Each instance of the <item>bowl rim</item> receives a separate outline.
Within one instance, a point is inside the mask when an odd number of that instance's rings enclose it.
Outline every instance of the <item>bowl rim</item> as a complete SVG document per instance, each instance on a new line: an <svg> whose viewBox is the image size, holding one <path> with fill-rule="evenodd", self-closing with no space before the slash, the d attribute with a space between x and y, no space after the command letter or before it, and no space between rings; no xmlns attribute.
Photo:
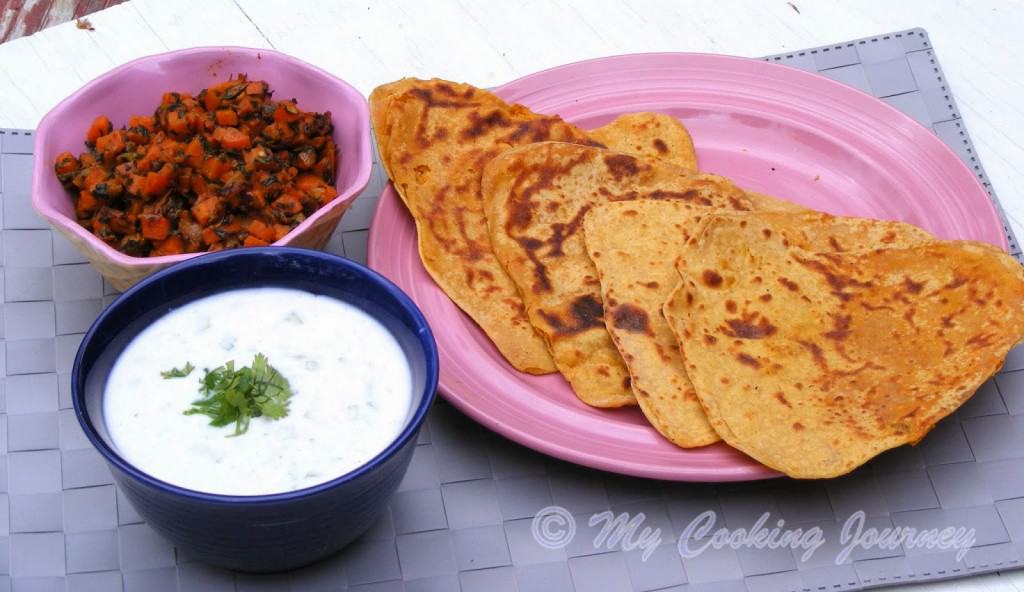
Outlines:
<svg viewBox="0 0 1024 592"><path fill-rule="evenodd" d="M319 67L277 50L229 45L213 45L188 48L157 53L137 58L115 67L85 83L58 103L42 117L34 132L33 153L36 157L33 164L31 190L31 202L36 211L52 225L63 231L69 232L110 261L120 266L139 267L170 264L190 259L208 252L188 253L147 257L139 257L125 254L105 243L73 219L61 213L42 198L44 177L53 172L42 158L49 143L50 130L83 95L94 87L118 77L140 65L160 59L175 58L197 54L209 54L231 52L257 56L260 60L268 55L291 66L310 71L322 80L339 88L342 95L350 97L357 114L358 135L362 141L356 148L358 161L365 163L356 172L347 189L316 211L279 240L274 242L273 246L287 246L296 236L313 227L329 210L351 201L367 187L373 167L368 104L361 92L349 83Z"/></svg>
<svg viewBox="0 0 1024 592"><path fill-rule="evenodd" d="M407 445L421 427L436 397L439 367L437 346L428 323L415 303L396 285L379 273L352 260L322 251L290 247L271 247L267 246L210 253L183 261L148 276L131 287L103 310L85 334L75 357L71 374L71 397L76 418L91 444L106 460L133 479L149 488L195 501L217 504L250 505L295 501L315 496L356 480L373 471ZM407 424L385 448L364 463L330 480L300 489L269 494L239 495L210 493L178 486L153 476L127 461L99 436L84 403L84 383L86 376L83 366L84 352L98 330L114 310L151 285L170 280L181 271L198 266L218 266L227 259L261 257L266 255L305 258L330 265L339 265L377 287L407 310L413 318L415 335L425 347L426 381L424 394Z"/></svg>

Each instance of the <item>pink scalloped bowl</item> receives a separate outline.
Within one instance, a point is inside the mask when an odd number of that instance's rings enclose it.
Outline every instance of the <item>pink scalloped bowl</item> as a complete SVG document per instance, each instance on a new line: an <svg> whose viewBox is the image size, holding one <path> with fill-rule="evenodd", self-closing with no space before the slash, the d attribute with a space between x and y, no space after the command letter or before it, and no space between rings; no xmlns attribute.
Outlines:
<svg viewBox="0 0 1024 592"><path fill-rule="evenodd" d="M236 47L201 47L159 54L138 59L118 67L88 83L56 106L42 119L36 131L34 148L35 162L32 180L32 203L41 216L75 245L114 287L123 290L152 272L201 253L154 257L133 257L115 250L76 222L72 198L55 176L52 165L57 155L64 151L82 152L87 130L95 117L106 114L117 128L132 115L150 113L159 105L163 92L170 91L195 93L232 75L243 73L256 80L265 80L278 98L295 98L302 109L331 113L340 155L336 172L338 196L305 220L275 244L309 248L321 248L333 232L351 202L367 185L372 167L368 107L363 96L354 87L321 69L276 51Z"/></svg>

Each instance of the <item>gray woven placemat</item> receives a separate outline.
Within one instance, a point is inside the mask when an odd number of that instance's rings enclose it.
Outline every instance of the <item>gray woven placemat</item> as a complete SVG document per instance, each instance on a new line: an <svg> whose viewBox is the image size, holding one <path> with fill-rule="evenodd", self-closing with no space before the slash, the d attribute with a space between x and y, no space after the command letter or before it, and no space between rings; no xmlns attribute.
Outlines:
<svg viewBox="0 0 1024 592"><path fill-rule="evenodd" d="M145 525L113 485L109 471L81 433L71 410L68 373L83 331L114 294L71 246L38 219L29 205L31 133L0 130L0 260L0 524L0 590L136 591L335 590L439 592L687 590L788 591L850 590L896 583L931 580L1019 567L1024 551L1024 348L1012 352L1002 373L916 447L896 449L846 477L825 482L776 481L721 485L663 483L591 471L544 457L487 432L442 401L432 411L406 477L380 524L353 546L321 564L291 573L268 576L234 574L207 566L177 551ZM924 31L915 30L767 58L824 74L875 94L935 130L988 185ZM676 542L698 515L712 510L718 527L749 528L767 511L769 529L782 519L787 529L821 527L825 543L805 562L802 550L710 549L693 558L681 559ZM865 512L865 527L961 527L975 530L976 545L960 561L952 550L934 552L905 546L861 549L837 565L843 524L858 511ZM594 546L601 525L589 526L592 515L610 509L634 518L643 513L645 526L661 529L661 543L645 561L643 547L625 551L623 544ZM329 250L365 261L366 229L385 179L380 169L330 241ZM534 516L549 505L563 508L576 520L575 538L565 542L566 524L554 522L540 533L546 547L533 534Z"/></svg>

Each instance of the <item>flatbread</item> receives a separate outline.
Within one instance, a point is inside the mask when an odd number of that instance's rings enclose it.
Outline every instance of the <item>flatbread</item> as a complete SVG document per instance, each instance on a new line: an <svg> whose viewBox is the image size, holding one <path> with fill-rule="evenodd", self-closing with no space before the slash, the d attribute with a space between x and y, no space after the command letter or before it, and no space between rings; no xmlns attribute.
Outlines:
<svg viewBox="0 0 1024 592"><path fill-rule="evenodd" d="M850 217L839 217L802 208L774 197L747 192L747 196L764 208L778 208L778 210L738 215L720 213L702 218L683 247L674 252L673 267L678 269L674 288L669 291L661 315L672 334L674 344L681 344L682 313L686 308L684 300L686 285L678 276L686 270L685 256L699 248L701 237L708 226L714 223L720 236L729 229L744 233L748 224L757 224L763 236L775 236L786 246L813 252L838 252L864 250L880 247L903 248L932 241L934 237L916 226L899 222ZM675 371L685 373L685 352L677 348L679 366L674 367ZM716 430L727 430L725 425L711 426ZM687 376L685 384L692 389L693 384Z"/></svg>
<svg viewBox="0 0 1024 592"><path fill-rule="evenodd" d="M694 173L698 172L697 157L691 137L688 131L680 120L672 116L658 113L641 112L621 115L611 122L590 132L591 137L609 149L642 157L666 161Z"/></svg>
<svg viewBox="0 0 1024 592"><path fill-rule="evenodd" d="M759 228L764 238L776 237L785 246L813 252L835 253L883 248L903 248L937 240L933 235L918 227L904 222L832 215L803 208L797 211L791 211L783 200L762 195L758 199L750 196L759 194L746 193L749 199L764 207L764 211L741 214L719 212L703 218L700 229L687 244L687 250L698 249L708 227L714 226L714 236L719 237L735 232L738 237L748 236L748 223Z"/></svg>
<svg viewBox="0 0 1024 592"><path fill-rule="evenodd" d="M584 236L589 255L596 267L601 283L607 329L632 376L632 390L649 421L665 438L682 447L702 446L718 441L719 437L707 420L692 384L686 374L674 334L662 311L662 305L680 282L674 265L683 254L688 240L696 241L709 219L752 216L763 224L806 248L839 249L865 245L865 241L877 244L893 243L899 237L914 237L920 240L931 240L930 234L909 225L848 218L841 219L807 210L800 216L782 213L720 214L711 215L686 209L674 201L642 201L608 203L593 208L584 219ZM787 202L769 199L760 201L760 206L787 208ZM832 227L828 236L823 230Z"/></svg>
<svg viewBox="0 0 1024 592"><path fill-rule="evenodd" d="M747 196L754 206L755 210L776 211L798 213L804 213L814 211L797 204L784 199L765 194L750 191L746 191Z"/></svg>
<svg viewBox="0 0 1024 592"><path fill-rule="evenodd" d="M386 155L390 155L389 145L391 130L389 119L391 114L391 101L395 96L399 96L419 85L426 86L428 82L413 78L404 78L391 83L379 86L372 91L368 100L370 111L371 122L376 140L381 164L390 177L391 173Z"/></svg>
<svg viewBox="0 0 1024 592"><path fill-rule="evenodd" d="M720 439L709 423L685 371L675 338L661 311L662 305L679 279L673 264L688 240L700 227L700 220L709 216L706 211L687 208L685 203L674 201L635 200L602 204L590 210L584 218L584 237L588 254L595 266L600 281L606 327L632 378L632 390L644 414L654 428L674 444L686 448L708 445Z"/></svg>
<svg viewBox="0 0 1024 592"><path fill-rule="evenodd" d="M695 174L700 172L697 154L689 131L679 119L669 115L657 113L643 112L621 115L610 123L590 131L591 138L603 144L608 149L641 157L661 160L683 168ZM753 203L756 210L807 212L807 208L783 199L761 193L746 191L747 196Z"/></svg>
<svg viewBox="0 0 1024 592"><path fill-rule="evenodd" d="M556 117L536 114L521 106L507 104L493 94L467 85L438 80L422 81L406 79L377 89L369 97L382 161L397 190L416 221L419 249L425 268L449 297L481 327L504 357L517 369L531 373L549 373L555 369L542 337L537 335L528 321L515 288L491 251L479 195L479 175L485 163L510 146L542 140L591 142L584 132Z"/></svg>
<svg viewBox="0 0 1024 592"><path fill-rule="evenodd" d="M479 325L514 368L537 375L556 371L543 339L534 332L515 287L496 260L490 246L480 197L479 177L485 163L504 150L517 145L546 140L599 144L582 131L556 117L537 114L520 105L509 105L490 92L467 85L435 79L430 81L407 78L374 89L369 100L381 161L416 222L420 255L427 271L448 296ZM663 136L670 147L665 159L684 161L692 159L692 144L686 153L684 143L677 139L681 131L667 126ZM628 143L628 129L617 128L603 131L603 138L619 144Z"/></svg>
<svg viewBox="0 0 1024 592"><path fill-rule="evenodd" d="M484 203L495 253L520 290L530 321L548 342L557 366L583 402L600 408L637 404L630 388L630 376L604 325L600 283L580 232L585 213L596 205L610 201L642 199L678 200L693 210L727 209L748 210L752 206L742 191L723 178L713 175L692 175L685 169L608 150L569 144L548 142L521 147L505 152L487 164L482 180Z"/></svg>
<svg viewBox="0 0 1024 592"><path fill-rule="evenodd" d="M825 478L845 474L886 449L920 440L936 423L968 399L980 385L1000 368L1007 352L1024 337L1024 268L1002 251L981 243L908 239L909 246L838 252L813 252L800 248L752 216L712 218L696 245L679 263L686 287L665 307L675 323L688 374L712 425L726 442L770 467L797 478ZM865 237L867 244L891 235L884 229L881 236Z"/></svg>

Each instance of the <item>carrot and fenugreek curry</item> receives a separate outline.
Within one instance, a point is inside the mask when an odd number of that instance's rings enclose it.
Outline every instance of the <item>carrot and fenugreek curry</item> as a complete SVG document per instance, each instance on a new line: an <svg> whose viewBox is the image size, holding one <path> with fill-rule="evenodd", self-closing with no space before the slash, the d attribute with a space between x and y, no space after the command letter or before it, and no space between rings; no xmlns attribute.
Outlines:
<svg viewBox="0 0 1024 592"><path fill-rule="evenodd" d="M86 150L77 157L67 151L56 157L55 171L62 184L73 194L77 221L105 242L128 256L155 256L218 250L242 246L263 246L280 239L303 220L336 196L335 175L338 152L332 136L331 114L301 111L293 100L274 100L268 84L241 76L200 91L196 96L167 91L152 116L132 116L125 127L115 130L107 116L96 117L86 135Z"/></svg>

